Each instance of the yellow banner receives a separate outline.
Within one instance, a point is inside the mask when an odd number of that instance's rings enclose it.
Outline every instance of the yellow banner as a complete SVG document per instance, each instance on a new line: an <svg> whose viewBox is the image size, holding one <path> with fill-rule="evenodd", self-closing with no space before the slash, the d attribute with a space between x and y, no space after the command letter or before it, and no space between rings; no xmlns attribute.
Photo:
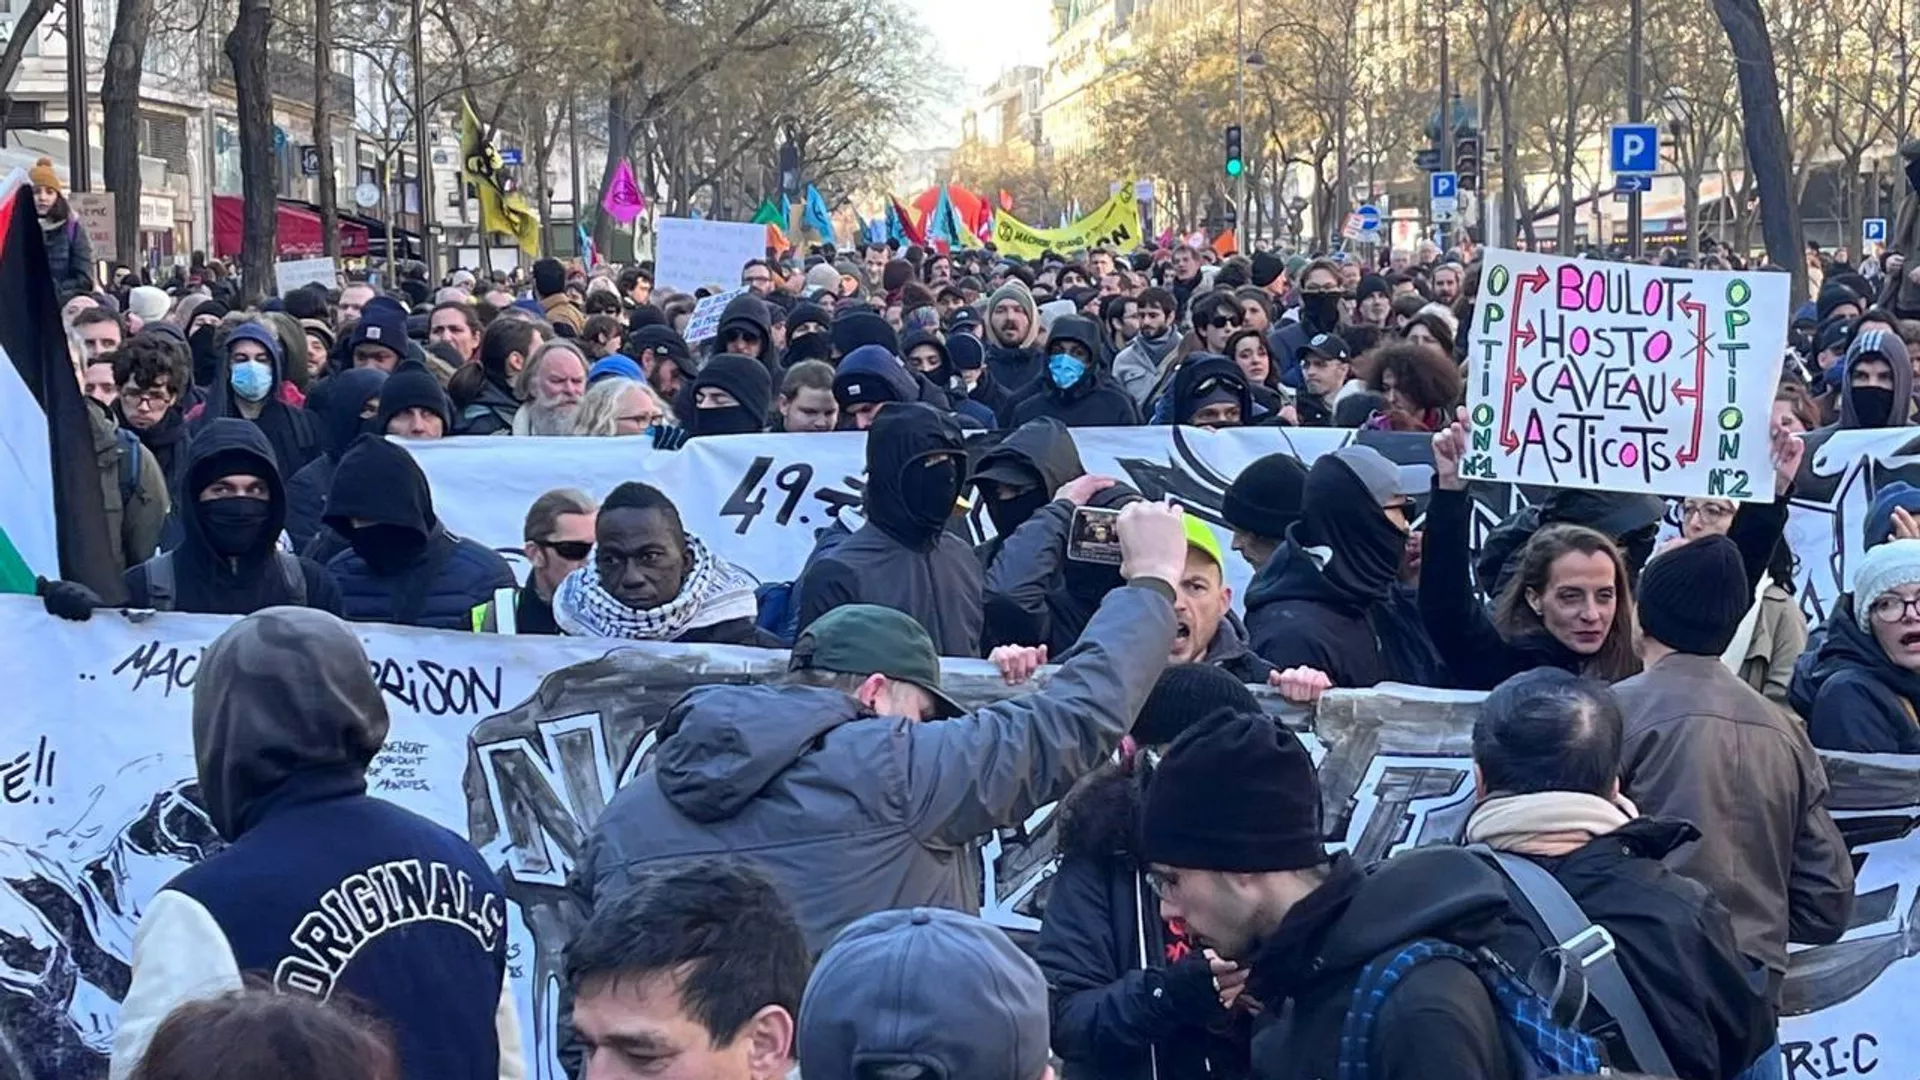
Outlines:
<svg viewBox="0 0 1920 1080"><path fill-rule="evenodd" d="M540 247L540 219L520 193L505 191L501 181L503 163L499 154L482 136L482 126L469 101L462 99L461 151L463 181L473 184L480 209L481 226L486 232L512 234L520 249L529 254L537 254Z"/></svg>
<svg viewBox="0 0 1920 1080"><path fill-rule="evenodd" d="M1004 211L995 213L993 237L996 248L1002 254L1037 260L1046 250L1063 253L1105 246L1125 253L1137 249L1141 240L1139 210L1132 183L1128 183L1095 211L1062 228L1037 229L1020 222Z"/></svg>

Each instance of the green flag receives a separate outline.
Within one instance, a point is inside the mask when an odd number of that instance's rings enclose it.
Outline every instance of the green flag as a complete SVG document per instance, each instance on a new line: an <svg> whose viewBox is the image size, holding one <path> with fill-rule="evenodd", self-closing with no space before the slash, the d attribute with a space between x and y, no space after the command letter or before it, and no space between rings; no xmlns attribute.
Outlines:
<svg viewBox="0 0 1920 1080"><path fill-rule="evenodd" d="M753 223L779 226L784 232L787 227L787 216L771 199L764 199L751 219Z"/></svg>

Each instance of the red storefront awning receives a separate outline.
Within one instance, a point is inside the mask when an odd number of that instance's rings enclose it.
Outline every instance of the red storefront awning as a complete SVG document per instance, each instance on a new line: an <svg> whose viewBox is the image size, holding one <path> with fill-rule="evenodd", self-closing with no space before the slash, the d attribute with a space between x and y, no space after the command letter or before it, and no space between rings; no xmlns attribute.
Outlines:
<svg viewBox="0 0 1920 1080"><path fill-rule="evenodd" d="M320 219L317 214L283 200L277 203L277 257L309 257L324 254ZM215 257L234 257L240 255L244 225L244 200L238 197L215 195L214 251ZM342 220L339 225L341 254L346 257L361 257L367 253L369 231L363 226Z"/></svg>

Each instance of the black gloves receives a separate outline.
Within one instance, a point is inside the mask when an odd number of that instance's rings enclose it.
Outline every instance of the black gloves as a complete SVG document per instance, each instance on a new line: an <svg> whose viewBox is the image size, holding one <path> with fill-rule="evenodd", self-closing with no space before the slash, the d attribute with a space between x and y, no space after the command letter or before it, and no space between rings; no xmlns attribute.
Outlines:
<svg viewBox="0 0 1920 1080"><path fill-rule="evenodd" d="M654 448L665 450L678 450L684 445L690 435L684 427L671 424L659 423L651 426Z"/></svg>
<svg viewBox="0 0 1920 1080"><path fill-rule="evenodd" d="M79 583L40 578L36 584L36 592L43 600L43 606L48 613L71 621L84 621L89 620L94 609L105 605L103 599L90 588Z"/></svg>
<svg viewBox="0 0 1920 1080"><path fill-rule="evenodd" d="M1195 950L1182 959L1160 971L1160 985L1154 989L1157 995L1163 993L1173 1011L1183 1022L1201 1026L1223 1011L1209 961L1201 951Z"/></svg>

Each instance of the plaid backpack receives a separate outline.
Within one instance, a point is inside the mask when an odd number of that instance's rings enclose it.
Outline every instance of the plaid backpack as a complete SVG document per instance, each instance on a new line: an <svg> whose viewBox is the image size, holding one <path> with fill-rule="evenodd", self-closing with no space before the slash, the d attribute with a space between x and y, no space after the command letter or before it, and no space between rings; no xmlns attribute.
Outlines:
<svg viewBox="0 0 1920 1080"><path fill-rule="evenodd" d="M1368 1080L1373 1036L1379 1012L1391 992L1407 975L1424 963L1445 958L1467 965L1479 977L1499 1015L1508 1050L1519 1077L1534 1078L1562 1075L1590 1075L1600 1073L1603 1061L1596 1039L1555 1022L1549 1004L1490 950L1472 951L1434 939L1417 939L1373 960L1360 974L1342 1027L1338 1065L1338 1080Z"/></svg>

